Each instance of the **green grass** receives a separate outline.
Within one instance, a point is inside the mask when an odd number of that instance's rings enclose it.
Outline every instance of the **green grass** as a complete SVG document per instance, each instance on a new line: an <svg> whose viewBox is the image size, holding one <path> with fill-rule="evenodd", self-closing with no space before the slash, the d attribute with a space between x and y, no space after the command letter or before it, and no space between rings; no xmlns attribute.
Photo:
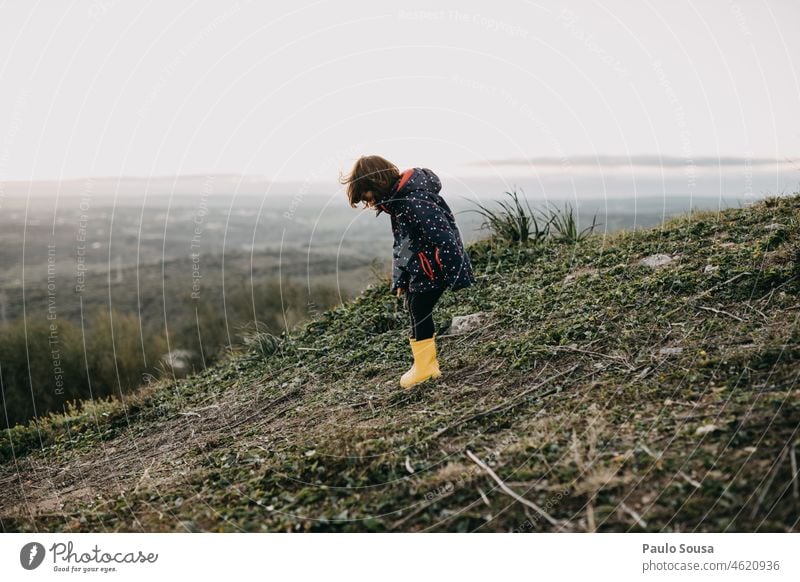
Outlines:
<svg viewBox="0 0 800 582"><path fill-rule="evenodd" d="M580 229L575 211L572 206L565 204L563 210L554 206L549 212L551 218L549 223L552 224L557 239L561 242L569 244L574 244L580 242L593 234L595 229L598 226L596 214L592 219L592 223L587 227Z"/></svg>
<svg viewBox="0 0 800 582"><path fill-rule="evenodd" d="M800 341L798 264L800 197L771 199L753 207L687 215L651 230L579 237L565 245L552 236L541 242L480 241L468 248L479 283L470 288L444 295L436 311L437 322L482 310L492 317L486 328L464 336L441 337L438 343L443 377L405 392L396 383L410 363L405 314L383 279L350 302L323 313L289 336L255 338L251 352L238 354L195 377L151 385L127 402L109 401L6 432L2 447L0 514L4 530L21 531L797 531L800 517L795 469L800 421ZM676 260L656 270L639 264L639 259L659 252Z"/></svg>
<svg viewBox="0 0 800 582"><path fill-rule="evenodd" d="M526 200L524 205L520 202L518 193L514 190L505 194L512 200L508 201L502 200L496 202L498 208L493 209L488 206L477 203L477 208L471 211L478 213L484 219L480 228L489 230L492 236L504 241L523 244L543 242L549 234L549 226L557 216L553 215L549 217L544 215L537 219L536 214Z"/></svg>
<svg viewBox="0 0 800 582"><path fill-rule="evenodd" d="M488 206L477 203L477 208L471 211L478 213L483 219L481 228L490 231L492 238L514 244L536 244L544 242L550 237L558 242L572 244L580 242L592 235L598 225L596 214L592 219L592 224L580 230L575 209L569 204L565 202L563 210L554 204L535 211L526 200L523 205L516 190L504 193L512 200L508 201L501 200L496 202L497 207L493 209Z"/></svg>

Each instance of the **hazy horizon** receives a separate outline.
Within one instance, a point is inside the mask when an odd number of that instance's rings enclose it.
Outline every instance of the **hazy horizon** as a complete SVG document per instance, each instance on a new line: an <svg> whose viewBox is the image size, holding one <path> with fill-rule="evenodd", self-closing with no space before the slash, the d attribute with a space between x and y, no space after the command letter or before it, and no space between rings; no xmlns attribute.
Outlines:
<svg viewBox="0 0 800 582"><path fill-rule="evenodd" d="M443 180L443 196L464 197L478 201L496 198L506 191L518 190L533 200L562 199L613 199L688 196L748 200L800 191L800 162L785 160L699 157L690 161L658 156L614 157L610 156L575 156L571 158L514 159L475 163L477 171L454 175L436 170ZM131 176L98 176L57 180L9 181L0 183L0 207L14 205L29 199L90 197L95 202L137 203L155 197L211 199L237 197L272 197L296 199L298 205L308 198L339 198L345 204L345 193L335 174L314 180L273 180L267 176L210 174L193 175Z"/></svg>

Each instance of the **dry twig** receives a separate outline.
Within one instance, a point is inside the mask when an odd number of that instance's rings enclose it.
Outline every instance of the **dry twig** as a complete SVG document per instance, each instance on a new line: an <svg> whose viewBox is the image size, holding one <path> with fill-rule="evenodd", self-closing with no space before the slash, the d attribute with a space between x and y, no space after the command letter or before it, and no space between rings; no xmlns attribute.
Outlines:
<svg viewBox="0 0 800 582"><path fill-rule="evenodd" d="M642 519L641 515L629 507L624 503L620 503L620 508L633 518L636 523L642 528L646 528L647 526L646 522Z"/></svg>
<svg viewBox="0 0 800 582"><path fill-rule="evenodd" d="M553 526L561 528L561 524L551 516L543 509L535 503L528 500L519 495L508 487L493 470L479 459L468 449L465 454L490 476L498 484L502 491L517 501L534 510Z"/></svg>
<svg viewBox="0 0 800 582"><path fill-rule="evenodd" d="M728 316L741 322L745 322L745 320L738 316L723 310L720 310L715 308L700 306L696 306L697 309L708 311L712 312L716 314L720 314Z"/></svg>

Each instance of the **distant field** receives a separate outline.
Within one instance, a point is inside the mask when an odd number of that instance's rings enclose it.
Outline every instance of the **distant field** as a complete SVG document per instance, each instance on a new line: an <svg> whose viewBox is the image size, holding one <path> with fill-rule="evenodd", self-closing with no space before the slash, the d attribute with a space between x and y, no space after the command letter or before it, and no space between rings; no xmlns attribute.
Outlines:
<svg viewBox="0 0 800 582"><path fill-rule="evenodd" d="M200 195L182 195L169 202L158 196L144 206L127 201L113 206L103 199L63 198L59 200L43 200L5 199L0 214L0 288L9 288L46 279L49 250L56 256L56 272L65 279L76 278L79 263L94 273L116 272L129 265L160 264L171 259L190 258L195 252L207 256L241 252L248 253L279 249L300 251L326 259L340 255L366 261L390 257L391 239L387 216L375 218L370 211L362 212L351 208L342 200L312 195L300 202L287 197L242 197L238 199L205 199ZM692 209L711 210L740 205L736 199L721 201L715 197L670 196L663 198L568 200L578 210L581 221L588 225L596 214L603 232L657 225L665 219ZM456 216L466 243L484 236L473 200L462 196L444 194ZM562 206L565 200L553 199L548 203ZM491 204L491 196L479 199L482 204ZM531 202L535 209L543 204Z"/></svg>

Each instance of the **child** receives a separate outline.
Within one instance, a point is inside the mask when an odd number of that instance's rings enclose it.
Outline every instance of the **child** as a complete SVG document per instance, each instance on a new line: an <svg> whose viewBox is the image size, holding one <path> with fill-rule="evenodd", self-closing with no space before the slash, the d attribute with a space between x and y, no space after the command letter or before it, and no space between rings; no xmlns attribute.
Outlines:
<svg viewBox="0 0 800 582"><path fill-rule="evenodd" d="M363 156L356 162L350 175L343 178L342 183L347 185L348 200L353 208L362 201L367 207L376 208L376 217L385 212L390 215L394 240L391 294L404 295L411 322L411 335L409 339L414 360L413 366L400 378L400 386L406 388L441 375L437 358L432 310L445 289L457 290L472 285L475 281L468 255L465 251L452 211L440 195L441 181L431 170L423 168L407 169L401 174L396 166L380 156Z"/></svg>

